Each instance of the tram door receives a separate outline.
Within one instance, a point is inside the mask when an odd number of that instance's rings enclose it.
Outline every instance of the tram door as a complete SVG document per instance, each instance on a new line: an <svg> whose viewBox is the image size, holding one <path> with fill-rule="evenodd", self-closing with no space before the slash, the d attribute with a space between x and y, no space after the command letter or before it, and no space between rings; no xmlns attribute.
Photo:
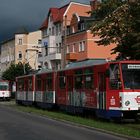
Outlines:
<svg viewBox="0 0 140 140"><path fill-rule="evenodd" d="M106 105L106 87L105 74L103 73L98 73L98 76L99 80L98 78L99 84L99 88L98 86L99 92L99 99L98 97L99 101L99 109L105 109Z"/></svg>

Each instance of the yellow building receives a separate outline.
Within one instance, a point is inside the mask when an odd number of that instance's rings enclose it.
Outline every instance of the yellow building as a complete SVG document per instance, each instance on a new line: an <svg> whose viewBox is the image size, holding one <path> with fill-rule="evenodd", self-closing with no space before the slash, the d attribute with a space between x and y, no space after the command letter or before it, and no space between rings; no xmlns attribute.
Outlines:
<svg viewBox="0 0 140 140"><path fill-rule="evenodd" d="M41 31L37 30L39 31L29 32L29 33L23 28L22 28L15 33L15 37L13 38L2 42L1 45L0 63L0 67L1 73L7 69L13 61L16 64L20 62L25 63L29 63L29 65L33 68L31 69L37 70L39 65L38 61L38 53L40 52L41 42Z"/></svg>

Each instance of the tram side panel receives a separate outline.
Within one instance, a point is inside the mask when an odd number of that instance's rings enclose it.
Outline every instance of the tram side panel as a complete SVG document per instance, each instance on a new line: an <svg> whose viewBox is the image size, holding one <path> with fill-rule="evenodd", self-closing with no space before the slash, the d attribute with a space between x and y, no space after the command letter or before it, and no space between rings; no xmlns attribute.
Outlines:
<svg viewBox="0 0 140 140"><path fill-rule="evenodd" d="M57 87L57 103L67 111L71 113L83 113L85 109L86 110L90 110L94 111L96 108L97 101L96 98L96 94L94 94L94 77L93 66L89 67L81 68L74 69L71 69L59 72L57 78L58 82Z"/></svg>
<svg viewBox="0 0 140 140"><path fill-rule="evenodd" d="M25 75L23 76L17 77L16 80L16 102L19 103L26 105L32 105L34 101L34 88L35 84L34 86L35 82L34 75Z"/></svg>
<svg viewBox="0 0 140 140"><path fill-rule="evenodd" d="M57 72L56 81L56 103L60 109L60 110L64 110L65 112L66 108L67 104L68 106L67 98L69 97L67 97L66 82L66 73L64 69L63 71L59 71Z"/></svg>
<svg viewBox="0 0 140 140"><path fill-rule="evenodd" d="M21 103L22 105L22 103L25 99L25 92L26 94L25 89L25 77L17 77L16 80L16 101L17 103Z"/></svg>
<svg viewBox="0 0 140 140"><path fill-rule="evenodd" d="M45 72L47 73L43 73L37 74L35 80L36 78L35 82L36 80L35 89L35 101L36 105L41 107L44 108L52 108L55 103L55 73L53 72L49 72L51 73Z"/></svg>
<svg viewBox="0 0 140 140"><path fill-rule="evenodd" d="M31 75L33 76L28 76L26 80L26 100L29 105L32 105L34 102L35 86L35 75Z"/></svg>

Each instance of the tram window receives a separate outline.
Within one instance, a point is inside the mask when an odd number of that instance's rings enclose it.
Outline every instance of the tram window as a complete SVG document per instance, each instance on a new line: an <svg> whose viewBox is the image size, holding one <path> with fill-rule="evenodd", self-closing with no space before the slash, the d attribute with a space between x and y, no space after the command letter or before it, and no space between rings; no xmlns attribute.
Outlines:
<svg viewBox="0 0 140 140"><path fill-rule="evenodd" d="M66 84L65 81L65 77L59 77L59 87L62 89L64 89Z"/></svg>
<svg viewBox="0 0 140 140"><path fill-rule="evenodd" d="M32 91L32 78L33 77L29 78L28 83L28 91Z"/></svg>
<svg viewBox="0 0 140 140"><path fill-rule="evenodd" d="M84 78L85 76L84 80L86 90L87 89L93 89L93 70L91 69L86 69L84 73L85 74Z"/></svg>
<svg viewBox="0 0 140 140"><path fill-rule="evenodd" d="M139 79L140 75L140 66L139 68L140 65L138 64L122 64L122 74L124 83L122 84L124 84L124 88L127 89L140 89L140 77Z"/></svg>
<svg viewBox="0 0 140 140"><path fill-rule="evenodd" d="M36 86L37 90L40 91L41 91L41 78L39 77L37 77Z"/></svg>
<svg viewBox="0 0 140 140"><path fill-rule="evenodd" d="M18 82L17 88L19 91L23 91L24 89L24 79L19 79Z"/></svg>
<svg viewBox="0 0 140 140"><path fill-rule="evenodd" d="M48 85L46 85L48 89L52 89L53 88L53 84L52 77L48 77L46 81L47 83L46 84Z"/></svg>
<svg viewBox="0 0 140 140"><path fill-rule="evenodd" d="M44 85L43 86L45 91L47 91L48 90L47 85L47 80L45 79L44 81Z"/></svg>
<svg viewBox="0 0 140 140"><path fill-rule="evenodd" d="M5 90L5 91L9 89L9 87L8 83L4 82L0 82L0 90Z"/></svg>
<svg viewBox="0 0 140 140"><path fill-rule="evenodd" d="M93 75L86 75L85 78L85 88L88 89L92 89L93 87Z"/></svg>
<svg viewBox="0 0 140 140"><path fill-rule="evenodd" d="M80 76L76 76L75 79L75 89L81 89L83 86L83 80L82 75Z"/></svg>
<svg viewBox="0 0 140 140"><path fill-rule="evenodd" d="M109 85L110 85L110 89L115 89L113 90L117 89L121 89L122 85L121 87L120 73L119 65L117 64L111 64L109 70L109 78L110 80Z"/></svg>
<svg viewBox="0 0 140 140"><path fill-rule="evenodd" d="M79 70L76 70L75 73L75 89L79 89L83 88L83 81L84 83L83 78L83 72L80 68Z"/></svg>
<svg viewBox="0 0 140 140"><path fill-rule="evenodd" d="M60 72L59 77L59 85L60 89L64 89L66 85L66 80L65 73L64 72Z"/></svg>

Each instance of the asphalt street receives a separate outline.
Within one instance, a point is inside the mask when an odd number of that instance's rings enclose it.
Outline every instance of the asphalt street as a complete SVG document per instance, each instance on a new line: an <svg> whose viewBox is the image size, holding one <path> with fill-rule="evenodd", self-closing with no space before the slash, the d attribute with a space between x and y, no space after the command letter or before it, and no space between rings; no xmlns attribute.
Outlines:
<svg viewBox="0 0 140 140"><path fill-rule="evenodd" d="M105 133L99 131L86 128L77 126L70 124L68 124L65 122L53 120L43 116L40 116L29 113L21 112L11 108L4 106L0 104L0 140L103 140L125 140L128 138L123 138Z"/></svg>

